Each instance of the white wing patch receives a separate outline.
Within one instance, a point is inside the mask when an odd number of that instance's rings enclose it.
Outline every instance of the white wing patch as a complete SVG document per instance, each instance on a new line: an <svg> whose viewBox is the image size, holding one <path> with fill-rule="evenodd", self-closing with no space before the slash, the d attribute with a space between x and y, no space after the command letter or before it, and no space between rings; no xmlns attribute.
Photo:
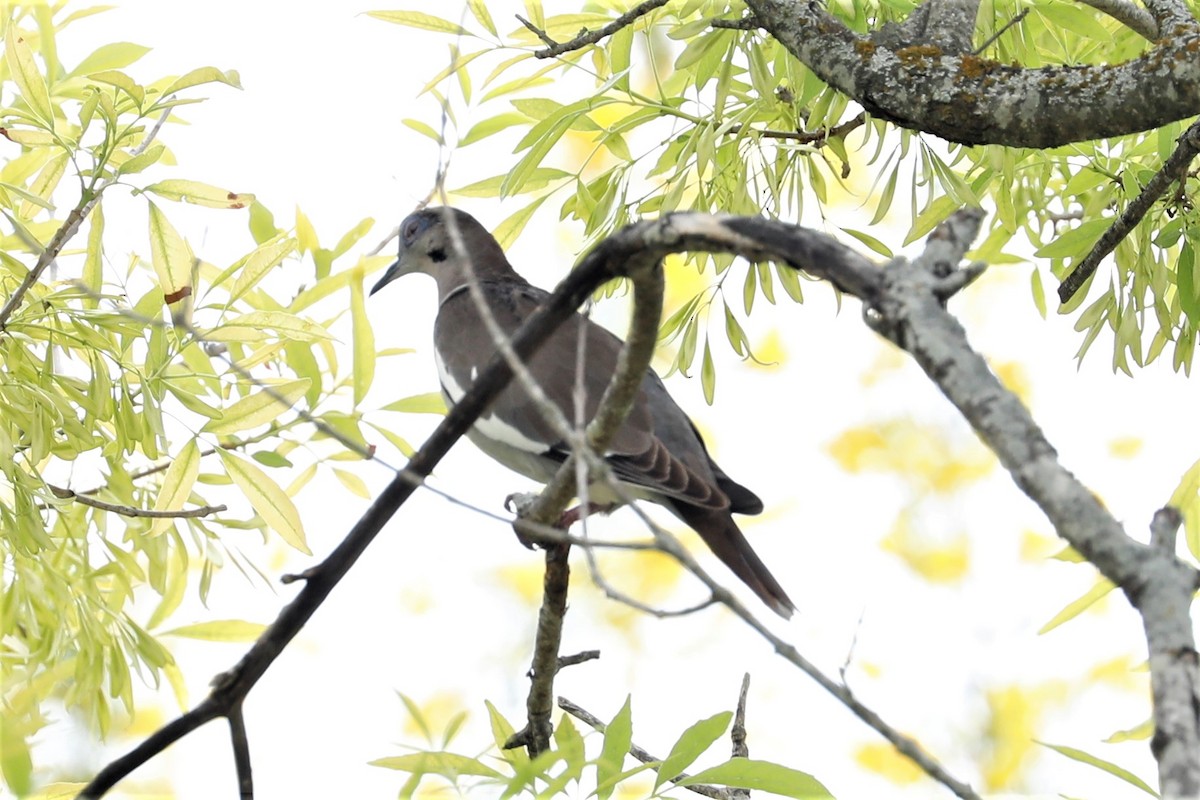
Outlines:
<svg viewBox="0 0 1200 800"><path fill-rule="evenodd" d="M477 419L473 426L477 434L513 448L533 454L544 454L549 448L546 443L530 439L514 427L497 418L492 413ZM466 394L466 389L459 384L443 362L435 347L434 356L440 381L444 391L452 404L456 403ZM472 369L472 381L477 377L477 370Z"/></svg>

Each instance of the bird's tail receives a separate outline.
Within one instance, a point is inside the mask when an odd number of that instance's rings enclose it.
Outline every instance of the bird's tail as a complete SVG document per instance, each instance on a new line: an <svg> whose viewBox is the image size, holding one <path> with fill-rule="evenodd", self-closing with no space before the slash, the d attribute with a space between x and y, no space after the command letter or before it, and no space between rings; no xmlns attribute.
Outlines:
<svg viewBox="0 0 1200 800"><path fill-rule="evenodd" d="M672 509L684 522L697 531L713 553L769 607L785 619L789 619L796 608L784 590L752 548L728 511L717 511L675 501Z"/></svg>

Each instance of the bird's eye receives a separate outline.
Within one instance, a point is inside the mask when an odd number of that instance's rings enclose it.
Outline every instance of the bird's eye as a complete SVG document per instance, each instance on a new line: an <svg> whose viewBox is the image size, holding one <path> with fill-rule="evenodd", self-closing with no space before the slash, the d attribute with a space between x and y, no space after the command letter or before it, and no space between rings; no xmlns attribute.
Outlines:
<svg viewBox="0 0 1200 800"><path fill-rule="evenodd" d="M402 234L403 241L407 245L411 245L415 239L420 226L418 218L410 218L403 223Z"/></svg>

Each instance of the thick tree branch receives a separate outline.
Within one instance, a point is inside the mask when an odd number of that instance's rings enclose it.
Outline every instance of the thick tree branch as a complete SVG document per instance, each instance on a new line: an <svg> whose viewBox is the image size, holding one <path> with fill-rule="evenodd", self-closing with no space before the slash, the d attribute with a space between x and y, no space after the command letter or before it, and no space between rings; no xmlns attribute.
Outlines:
<svg viewBox="0 0 1200 800"><path fill-rule="evenodd" d="M972 41L980 0L924 0L924 2L910 13L907 19L900 23L887 23L870 37L874 43L893 50L914 46L931 46L939 48L945 55L965 54L972 52Z"/></svg>
<svg viewBox="0 0 1200 800"><path fill-rule="evenodd" d="M1116 65L1020 68L966 54L949 54L938 45L918 45L892 50L856 34L818 4L802 0L747 0L748 7L767 31L826 82L861 104L870 113L899 125L965 144L1000 144L1044 149L1072 142L1149 130L1200 113L1200 60L1193 55L1200 42L1200 29L1192 19L1172 26L1170 36L1141 57Z"/></svg>
<svg viewBox="0 0 1200 800"><path fill-rule="evenodd" d="M1103 259L1131 232L1173 183L1186 180L1187 169L1200 151L1200 121L1192 124L1179 138L1177 147L1139 194L1101 236L1087 255L1076 265L1059 286L1058 293L1061 302L1066 303L1077 293L1094 273Z"/></svg>

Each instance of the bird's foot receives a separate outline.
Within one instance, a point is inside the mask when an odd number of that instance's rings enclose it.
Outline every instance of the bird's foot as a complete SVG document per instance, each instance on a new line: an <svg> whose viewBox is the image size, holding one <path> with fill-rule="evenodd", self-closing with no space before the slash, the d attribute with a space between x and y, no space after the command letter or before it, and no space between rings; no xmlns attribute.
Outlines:
<svg viewBox="0 0 1200 800"><path fill-rule="evenodd" d="M575 523L584 517L597 514L601 515L605 515L611 512L616 508L617 504L601 504L589 502L586 506L582 505L564 511L560 517L556 526L564 530L568 529Z"/></svg>

